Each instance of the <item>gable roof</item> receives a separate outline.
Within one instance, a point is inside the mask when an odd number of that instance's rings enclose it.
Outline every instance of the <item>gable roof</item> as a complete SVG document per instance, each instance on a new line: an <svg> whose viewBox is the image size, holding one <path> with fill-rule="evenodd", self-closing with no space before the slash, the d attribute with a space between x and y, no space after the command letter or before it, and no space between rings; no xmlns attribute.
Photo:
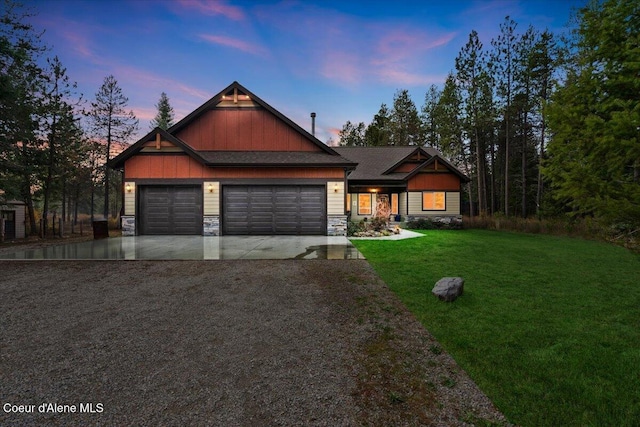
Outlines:
<svg viewBox="0 0 640 427"><path fill-rule="evenodd" d="M165 140L170 142L200 163L205 164L205 161L200 154L181 139L158 127L157 127L146 135L112 159L107 164L108 167L115 169L123 167L125 161L142 150L146 143L155 140L158 133Z"/></svg>
<svg viewBox="0 0 640 427"><path fill-rule="evenodd" d="M402 180L408 173L392 174L384 175L388 169L411 155L416 149L416 147L408 146L385 146L383 147L336 147L335 150L342 156L358 164L355 170L350 173L348 179L353 180L377 181L386 180Z"/></svg>
<svg viewBox="0 0 640 427"><path fill-rule="evenodd" d="M222 167L275 167L279 166L296 167L343 167L351 169L357 167L355 163L337 154L333 155L325 152L265 151L196 151L179 138L172 135L160 128L156 128L114 158L109 161L108 166L115 169L123 167L126 160L138 153L145 147L147 143L155 140L158 132L163 139L172 143L192 158L205 166Z"/></svg>
<svg viewBox="0 0 640 427"><path fill-rule="evenodd" d="M424 167L438 161L442 163L453 173L460 177L463 182L468 182L470 179L456 167L444 158L439 151L431 147L401 146L384 146L380 147L336 147L335 150L342 156L359 164L348 176L348 181L385 182L393 182L406 181L417 173ZM419 154L425 156L425 161L410 172L393 172L404 162Z"/></svg>
<svg viewBox="0 0 640 427"><path fill-rule="evenodd" d="M248 96L252 102L265 109L299 133L305 138L325 152L331 154L338 155L332 148L328 146L284 115L236 81L235 81L228 86L185 117L169 128L168 132L174 134L187 126L206 112L214 108L224 100L225 95L232 91L237 90Z"/></svg>
<svg viewBox="0 0 640 427"><path fill-rule="evenodd" d="M159 133L163 141L168 141L182 151L200 163L206 166L236 166L240 167L261 166L280 166L295 167L316 166L321 167L328 166L354 169L357 164L342 157L338 153L282 114L237 82L233 82L191 113L166 130L157 127L107 163L108 167L116 169L123 167L126 160L137 154L145 148L147 143L153 141ZM183 140L175 135L206 112L217 107L222 102L231 102L229 98L225 96L231 92L237 95L240 91L243 96L253 104L263 108L275 116L321 150L312 152L278 151L264 151L260 152L246 151L212 151L196 150Z"/></svg>

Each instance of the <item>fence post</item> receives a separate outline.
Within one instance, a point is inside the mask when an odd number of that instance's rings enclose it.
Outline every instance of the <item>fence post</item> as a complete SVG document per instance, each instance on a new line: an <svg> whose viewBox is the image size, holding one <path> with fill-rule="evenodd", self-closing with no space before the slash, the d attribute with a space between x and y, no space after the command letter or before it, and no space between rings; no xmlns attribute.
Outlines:
<svg viewBox="0 0 640 427"><path fill-rule="evenodd" d="M40 221L40 238L44 238L46 230L44 230L44 218L41 218Z"/></svg>
<svg viewBox="0 0 640 427"><path fill-rule="evenodd" d="M5 220L0 215L0 243L3 243L5 239Z"/></svg>
<svg viewBox="0 0 640 427"><path fill-rule="evenodd" d="M84 223L83 219L80 223L80 235L83 236L83 221Z"/></svg>
<svg viewBox="0 0 640 427"><path fill-rule="evenodd" d="M62 218L60 218L59 221L59 237L63 237L64 233L64 231L63 226L64 228L64 222Z"/></svg>

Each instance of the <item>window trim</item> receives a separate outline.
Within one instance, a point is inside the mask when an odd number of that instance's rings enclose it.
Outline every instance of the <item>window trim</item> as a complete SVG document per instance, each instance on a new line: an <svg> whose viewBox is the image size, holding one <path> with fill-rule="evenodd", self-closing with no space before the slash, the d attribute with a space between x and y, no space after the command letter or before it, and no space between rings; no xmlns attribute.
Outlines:
<svg viewBox="0 0 640 427"><path fill-rule="evenodd" d="M399 213L399 194L397 193L391 193L390 196L390 204L391 214L394 215L398 215ZM394 198L395 200L395 210L394 207Z"/></svg>
<svg viewBox="0 0 640 427"><path fill-rule="evenodd" d="M435 211L439 212L446 211L447 207L446 199L446 191L422 191L421 195L422 203L422 211ZM433 194L433 198L434 206L431 208L426 208L425 205L424 195L428 193ZM437 194L440 193L443 195L443 206L442 208L438 208L435 206L436 202L436 194Z"/></svg>
<svg viewBox="0 0 640 427"><path fill-rule="evenodd" d="M373 213L373 204L372 206L373 200L373 193L358 193L357 202L357 207L358 215L372 215ZM364 214L361 210L360 196L368 196L369 198L369 206L368 208L369 212L365 213Z"/></svg>

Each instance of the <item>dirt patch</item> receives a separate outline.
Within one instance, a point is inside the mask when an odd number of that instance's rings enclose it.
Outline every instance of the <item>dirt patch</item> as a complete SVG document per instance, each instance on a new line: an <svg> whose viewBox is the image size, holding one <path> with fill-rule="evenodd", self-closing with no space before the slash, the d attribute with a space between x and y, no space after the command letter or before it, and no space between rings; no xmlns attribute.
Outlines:
<svg viewBox="0 0 640 427"><path fill-rule="evenodd" d="M0 425L267 425L443 425L504 424L504 419L477 387L395 297L364 260L286 261L86 261L0 262L0 299L0 396L1 404L36 405L34 413L0 413ZM94 413L37 412L42 403L76 406L77 412L93 404Z"/></svg>

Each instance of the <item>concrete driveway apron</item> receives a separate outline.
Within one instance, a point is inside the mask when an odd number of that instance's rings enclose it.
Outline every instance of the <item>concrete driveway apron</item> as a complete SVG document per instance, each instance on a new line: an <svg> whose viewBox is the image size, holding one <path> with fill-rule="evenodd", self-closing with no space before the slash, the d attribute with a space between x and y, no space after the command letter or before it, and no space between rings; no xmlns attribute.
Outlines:
<svg viewBox="0 0 640 427"><path fill-rule="evenodd" d="M14 259L29 260L54 259L135 260L209 260L232 259L364 259L363 255L356 249L346 237L320 236L137 236L110 238L21 250L10 253L0 254L0 259Z"/></svg>

